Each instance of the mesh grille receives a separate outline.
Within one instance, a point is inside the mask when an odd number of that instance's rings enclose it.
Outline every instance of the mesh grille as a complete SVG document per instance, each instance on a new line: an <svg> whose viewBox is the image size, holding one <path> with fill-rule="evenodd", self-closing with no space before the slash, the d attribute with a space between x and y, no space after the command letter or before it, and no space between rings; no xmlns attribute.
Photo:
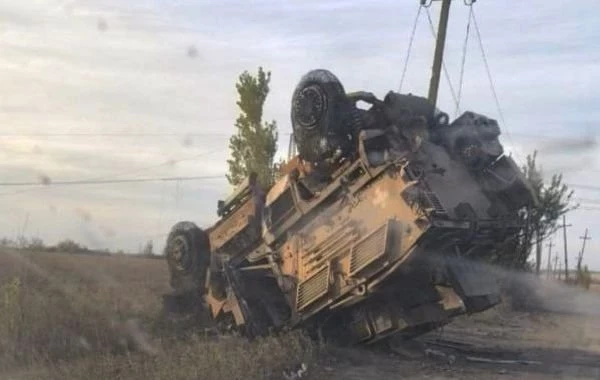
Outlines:
<svg viewBox="0 0 600 380"><path fill-rule="evenodd" d="M434 192L428 191L425 194L430 203L433 207L436 213L445 214L446 212L438 197L436 196Z"/></svg>
<svg viewBox="0 0 600 380"><path fill-rule="evenodd" d="M372 232L356 244L352 249L350 264L350 275L357 273L385 253L387 236L388 222Z"/></svg>
<svg viewBox="0 0 600 380"><path fill-rule="evenodd" d="M329 286L329 266L325 266L319 270L312 276L298 285L296 303L296 308L300 311L327 293Z"/></svg>

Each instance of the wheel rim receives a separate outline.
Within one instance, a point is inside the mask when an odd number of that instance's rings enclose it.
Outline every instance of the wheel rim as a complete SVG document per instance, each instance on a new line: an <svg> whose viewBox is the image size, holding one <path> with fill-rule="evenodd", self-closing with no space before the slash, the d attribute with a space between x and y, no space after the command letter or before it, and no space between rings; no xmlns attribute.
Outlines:
<svg viewBox="0 0 600 380"><path fill-rule="evenodd" d="M172 260L174 263L176 268L181 271L184 271L190 268L191 264L191 255L188 243L184 236L178 236L173 239L170 252Z"/></svg>
<svg viewBox="0 0 600 380"><path fill-rule="evenodd" d="M320 86L312 85L301 90L294 102L294 112L296 121L304 128L310 130L314 129L317 125L323 114L326 108L326 103L327 101L324 93Z"/></svg>

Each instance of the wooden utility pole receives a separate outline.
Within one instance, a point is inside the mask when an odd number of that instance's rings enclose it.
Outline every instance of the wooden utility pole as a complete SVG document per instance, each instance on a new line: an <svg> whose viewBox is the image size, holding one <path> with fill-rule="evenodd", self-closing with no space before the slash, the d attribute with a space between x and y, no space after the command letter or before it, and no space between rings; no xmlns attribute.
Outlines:
<svg viewBox="0 0 600 380"><path fill-rule="evenodd" d="M567 241L566 228L572 225L566 225L566 218L564 214L563 215L563 226L562 224L563 231L564 251L565 272L565 282L568 281L569 277L568 266L568 258Z"/></svg>
<svg viewBox="0 0 600 380"><path fill-rule="evenodd" d="M554 260L554 278L558 277L560 279L559 259L558 253L555 253Z"/></svg>
<svg viewBox="0 0 600 380"><path fill-rule="evenodd" d="M584 235L579 238L583 240L582 247L582 248L578 256L577 266L578 274L581 270L581 266L584 252L587 240L591 240L591 237L588 236L588 230L586 227Z"/></svg>
<svg viewBox="0 0 600 380"><path fill-rule="evenodd" d="M451 0L442 0L442 5L436 41L436 44L432 69L432 73L429 90L428 98L434 107L436 106L443 59L447 27Z"/></svg>
<svg viewBox="0 0 600 380"><path fill-rule="evenodd" d="M547 273L546 277L549 278L551 278L552 270L551 255L552 251L553 243L551 240L548 246L547 267Z"/></svg>

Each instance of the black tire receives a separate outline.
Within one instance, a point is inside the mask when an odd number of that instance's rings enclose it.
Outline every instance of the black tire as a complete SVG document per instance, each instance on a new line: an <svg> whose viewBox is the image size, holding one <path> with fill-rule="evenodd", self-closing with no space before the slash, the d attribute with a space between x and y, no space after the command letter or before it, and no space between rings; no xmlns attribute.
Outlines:
<svg viewBox="0 0 600 380"><path fill-rule="evenodd" d="M303 76L296 87L292 97L291 112L291 120L293 128L295 142L297 146L299 155L302 159L311 162L318 162L333 156L338 149L345 155L352 147L356 132L354 131L357 117L357 112L346 95L344 88L336 76L327 70L317 69L309 72Z"/></svg>
<svg viewBox="0 0 600 380"><path fill-rule="evenodd" d="M167 261L170 274L170 286L178 293L197 292L204 293L204 284L210 260L210 246L208 236L206 233L191 222L180 222L173 226L169 234L165 248L165 256Z"/></svg>

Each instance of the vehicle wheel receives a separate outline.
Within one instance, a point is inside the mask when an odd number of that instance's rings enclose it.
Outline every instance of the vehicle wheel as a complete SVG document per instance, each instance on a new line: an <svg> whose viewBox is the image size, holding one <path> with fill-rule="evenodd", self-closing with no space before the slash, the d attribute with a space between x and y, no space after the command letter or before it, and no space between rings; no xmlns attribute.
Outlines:
<svg viewBox="0 0 600 380"><path fill-rule="evenodd" d="M296 87L292 97L291 120L294 132L294 138L301 158L309 162L318 162L331 157L338 151L345 155L352 146L357 131L353 130L356 123L356 110L347 97L344 88L336 76L327 70L320 69L311 71L304 75Z"/></svg>
<svg viewBox="0 0 600 380"><path fill-rule="evenodd" d="M167 239L165 250L165 254L170 274L170 286L178 293L182 293L195 291L204 292L204 283L210 259L210 246L208 236L204 231L199 228L192 222L178 222L171 230Z"/></svg>

